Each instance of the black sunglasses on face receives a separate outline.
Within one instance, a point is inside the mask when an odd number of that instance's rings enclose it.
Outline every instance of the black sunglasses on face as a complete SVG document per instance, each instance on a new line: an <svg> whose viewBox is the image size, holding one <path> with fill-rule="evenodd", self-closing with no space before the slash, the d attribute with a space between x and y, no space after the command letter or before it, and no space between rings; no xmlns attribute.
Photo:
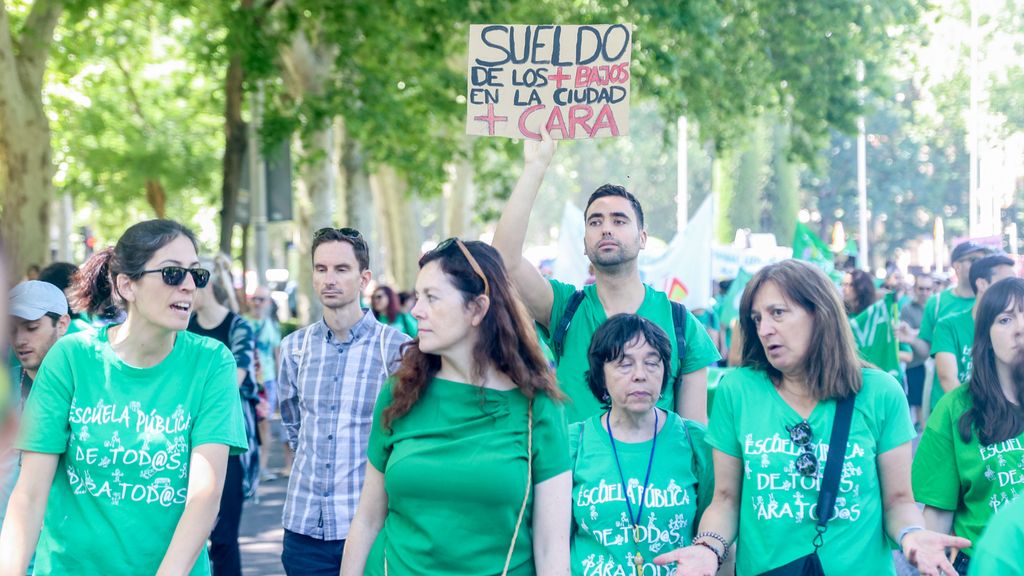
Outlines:
<svg viewBox="0 0 1024 576"><path fill-rule="evenodd" d="M197 288L203 288L208 284L211 273L210 271L202 268L187 268L176 266L169 266L157 269L143 270L140 274L161 273L163 282L167 285L172 286L178 286L182 284L185 278L186 274L191 274Z"/></svg>
<svg viewBox="0 0 1024 576"><path fill-rule="evenodd" d="M808 477L814 476L818 472L819 463L813 452L813 432L808 422L804 421L794 426L787 426L786 428L789 433L791 442L796 446L804 450L797 458L794 465L796 471L803 476Z"/></svg>

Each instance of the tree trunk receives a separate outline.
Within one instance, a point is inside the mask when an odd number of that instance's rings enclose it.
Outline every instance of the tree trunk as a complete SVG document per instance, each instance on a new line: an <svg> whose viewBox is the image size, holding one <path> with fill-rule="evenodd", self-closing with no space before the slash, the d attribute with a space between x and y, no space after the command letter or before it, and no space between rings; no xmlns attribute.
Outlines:
<svg viewBox="0 0 1024 576"><path fill-rule="evenodd" d="M333 118L312 118L315 125L307 128L307 135L301 138L297 153L301 164L298 186L299 193L297 214L299 265L297 281L299 285L299 318L304 322L316 320L321 316L320 303L312 288L311 245L312 233L319 228L333 225L335 205L334 159ZM317 98L323 96L326 84L334 70L336 47L311 40L303 30L293 34L291 43L282 47L280 51L282 74L286 86L293 99L300 102L307 98Z"/></svg>
<svg viewBox="0 0 1024 576"><path fill-rule="evenodd" d="M378 221L384 229L382 247L385 251L386 267L391 273L391 282L397 290L408 290L414 286L422 242L421 231L408 190L407 180L392 167L380 164L370 175L370 182L378 209Z"/></svg>
<svg viewBox="0 0 1024 576"><path fill-rule="evenodd" d="M244 160L247 147L247 126L242 117L244 72L241 57L236 55L231 57L225 80L225 149L223 159L222 203L221 218L221 230L219 248L221 252L231 255L232 240ZM243 0L243 6L251 7L251 0Z"/></svg>
<svg viewBox="0 0 1024 576"><path fill-rule="evenodd" d="M445 189L444 208L444 237L458 237L466 239L475 239L473 232L472 217L473 209L476 200L474 176L474 167L469 156L472 144L470 140L466 138L464 149L465 155L459 157L453 166L451 180Z"/></svg>
<svg viewBox="0 0 1024 576"><path fill-rule="evenodd" d="M797 168L788 158L788 131L781 118L777 118L773 126L773 148L774 190L770 213L772 222L771 228L780 244L789 245L793 238L799 209L798 202L798 190L799 186Z"/></svg>
<svg viewBox="0 0 1024 576"><path fill-rule="evenodd" d="M158 179L148 179L145 184L147 201L154 210L156 217L162 219L166 217L166 192L162 185Z"/></svg>
<svg viewBox="0 0 1024 576"><path fill-rule="evenodd" d="M731 152L723 150L712 159L712 194L716 194L716 231L715 236L720 243L729 244L733 242L735 230L730 217L732 204L735 200L734 196L733 161Z"/></svg>
<svg viewBox="0 0 1024 576"><path fill-rule="evenodd" d="M734 185L734 200L730 206L730 224L734 230L744 228L756 232L760 231L760 220L762 215L763 191L765 185L766 165L767 158L764 143L763 120L757 120L753 124L748 135L742 143L742 147L737 164Z"/></svg>
<svg viewBox="0 0 1024 576"><path fill-rule="evenodd" d="M20 280L28 264L45 264L48 254L49 206L53 196L52 181L53 171L49 124L42 105L42 81L55 27L62 13L63 3L59 0L36 0L19 33L13 35L5 4L0 0L0 205L2 212L0 231L5 240L11 281Z"/></svg>
<svg viewBox="0 0 1024 576"><path fill-rule="evenodd" d="M389 271L384 260L382 248L382 238L374 217L374 200L365 163L365 157L359 144L350 138L344 138L340 149L342 172L344 185L343 204L338 213L342 215L339 224L355 228L361 232L368 242L370 254L370 264L375 278L387 275Z"/></svg>

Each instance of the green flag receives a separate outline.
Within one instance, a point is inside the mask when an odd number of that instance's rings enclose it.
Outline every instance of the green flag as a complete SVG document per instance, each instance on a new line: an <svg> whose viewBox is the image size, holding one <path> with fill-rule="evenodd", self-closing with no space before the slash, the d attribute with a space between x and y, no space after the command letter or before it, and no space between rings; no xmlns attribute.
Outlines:
<svg viewBox="0 0 1024 576"><path fill-rule="evenodd" d="M740 268L736 277L730 285L729 289L722 297L721 308L719 314L721 326L725 327L730 326L732 321L738 316L740 300L744 291L745 287L752 277L745 269Z"/></svg>
<svg viewBox="0 0 1024 576"><path fill-rule="evenodd" d="M900 374L898 355L899 343L897 336L898 318L898 308L894 293L887 293L884 298L879 300L851 319L850 323L855 342L863 359L892 375L899 380Z"/></svg>
<svg viewBox="0 0 1024 576"><path fill-rule="evenodd" d="M811 263L823 270L837 285L841 282L842 274L835 270L833 255L828 245L803 223L797 221L793 242L793 258Z"/></svg>

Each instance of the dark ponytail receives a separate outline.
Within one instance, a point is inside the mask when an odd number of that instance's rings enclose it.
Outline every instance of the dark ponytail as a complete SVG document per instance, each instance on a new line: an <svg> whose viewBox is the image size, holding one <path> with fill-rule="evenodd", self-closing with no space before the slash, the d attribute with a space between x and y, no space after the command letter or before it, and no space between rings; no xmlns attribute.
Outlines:
<svg viewBox="0 0 1024 576"><path fill-rule="evenodd" d="M123 308L123 301L116 289L115 278L122 273L134 280L140 279L147 263L154 253L180 236L186 236L198 252L198 243L192 231L179 223L169 220L154 219L134 224L125 231L115 246L98 251L83 264L75 278L74 289L74 308L87 310L89 314L109 316L119 308Z"/></svg>
<svg viewBox="0 0 1024 576"><path fill-rule="evenodd" d="M91 315L106 315L110 309L116 307L111 281L110 262L113 258L115 249L110 246L93 254L79 269L75 277L72 307L77 310L82 310Z"/></svg>

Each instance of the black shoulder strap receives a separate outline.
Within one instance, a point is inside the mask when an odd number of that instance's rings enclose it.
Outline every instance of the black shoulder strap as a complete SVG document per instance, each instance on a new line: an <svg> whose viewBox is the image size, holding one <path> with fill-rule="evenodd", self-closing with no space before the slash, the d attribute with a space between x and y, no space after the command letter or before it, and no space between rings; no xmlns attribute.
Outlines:
<svg viewBox="0 0 1024 576"><path fill-rule="evenodd" d="M683 304L674 301L670 301L672 312L673 323L677 347L677 354L680 364L680 369L685 356L686 346L686 340L685 333L688 316L686 308Z"/></svg>
<svg viewBox="0 0 1024 576"><path fill-rule="evenodd" d="M568 301L566 308L553 333L552 342L552 346L556 359L560 359L563 352L563 344L569 327L573 317L585 296L584 291L582 289L575 291Z"/></svg>
<svg viewBox="0 0 1024 576"><path fill-rule="evenodd" d="M817 509L819 518L817 523L819 535L823 532L825 527L832 515L837 496L852 418L855 395L851 394L837 403L828 451L827 459L820 490Z"/></svg>

